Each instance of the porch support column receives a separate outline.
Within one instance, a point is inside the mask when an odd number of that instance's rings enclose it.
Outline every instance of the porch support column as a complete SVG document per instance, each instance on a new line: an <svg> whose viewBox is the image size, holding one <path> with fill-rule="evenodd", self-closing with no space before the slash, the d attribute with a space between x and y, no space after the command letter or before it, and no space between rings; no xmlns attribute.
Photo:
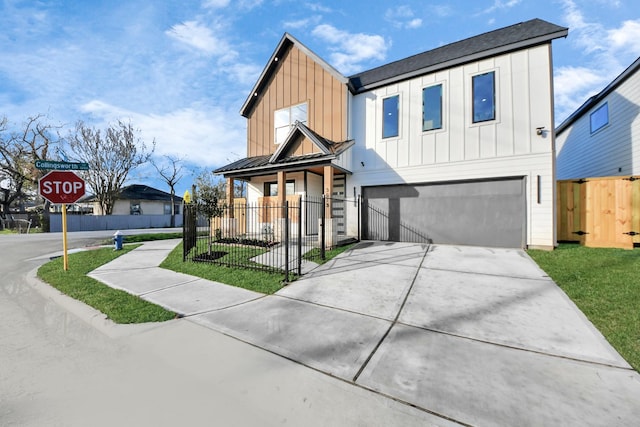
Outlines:
<svg viewBox="0 0 640 427"><path fill-rule="evenodd" d="M284 206L286 199L286 171L278 171L277 176L277 188L278 186L277 195L277 201L280 206Z"/></svg>
<svg viewBox="0 0 640 427"><path fill-rule="evenodd" d="M324 175L323 179L324 187L325 205L325 209L324 218L328 219L332 218L332 205L333 183L333 166L324 166Z"/></svg>
<svg viewBox="0 0 640 427"><path fill-rule="evenodd" d="M234 187L235 183L233 178L227 178L226 183L226 203L228 207L228 217L233 219L234 215Z"/></svg>

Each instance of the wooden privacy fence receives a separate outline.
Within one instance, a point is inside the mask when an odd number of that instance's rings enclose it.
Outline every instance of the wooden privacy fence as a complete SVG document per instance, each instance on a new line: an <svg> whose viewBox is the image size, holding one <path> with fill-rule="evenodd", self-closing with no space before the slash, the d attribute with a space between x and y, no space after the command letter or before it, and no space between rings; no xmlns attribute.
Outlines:
<svg viewBox="0 0 640 427"><path fill-rule="evenodd" d="M557 217L558 241L578 241L585 246L594 247L612 247L630 249L636 244L640 243L640 177L616 177L589 178L576 180L563 180L557 182Z"/></svg>

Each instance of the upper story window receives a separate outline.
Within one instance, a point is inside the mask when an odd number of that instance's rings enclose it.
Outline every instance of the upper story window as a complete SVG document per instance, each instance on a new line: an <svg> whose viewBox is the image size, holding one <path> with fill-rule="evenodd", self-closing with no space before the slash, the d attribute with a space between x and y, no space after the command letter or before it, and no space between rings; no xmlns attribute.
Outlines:
<svg viewBox="0 0 640 427"><path fill-rule="evenodd" d="M298 121L307 124L307 103L303 103L275 111L274 116L274 130L275 128L274 138L275 144L281 144L285 140L294 124Z"/></svg>
<svg viewBox="0 0 640 427"><path fill-rule="evenodd" d="M494 71L483 74L472 76L473 108L473 123L495 120L496 116L495 99L495 73Z"/></svg>
<svg viewBox="0 0 640 427"><path fill-rule="evenodd" d="M383 138L396 137L399 135L399 94L394 96L383 99L383 127L382 136Z"/></svg>
<svg viewBox="0 0 640 427"><path fill-rule="evenodd" d="M599 107L593 112L591 113L590 118L590 132L594 133L609 123L608 103L605 103Z"/></svg>
<svg viewBox="0 0 640 427"><path fill-rule="evenodd" d="M422 99L423 103L423 131L427 131L442 128L442 84L431 86L423 89Z"/></svg>

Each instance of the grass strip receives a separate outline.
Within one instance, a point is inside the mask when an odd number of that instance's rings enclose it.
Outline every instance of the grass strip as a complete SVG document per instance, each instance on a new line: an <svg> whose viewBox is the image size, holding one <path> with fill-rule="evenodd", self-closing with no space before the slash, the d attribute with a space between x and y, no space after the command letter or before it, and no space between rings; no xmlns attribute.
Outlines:
<svg viewBox="0 0 640 427"><path fill-rule="evenodd" d="M611 344L627 361L635 370L640 371L640 249L628 250L604 248L589 248L576 244L561 244L555 251L529 250L529 254L538 264L565 292L601 332Z"/></svg>
<svg viewBox="0 0 640 427"><path fill-rule="evenodd" d="M229 267L203 262L183 262L183 247L181 242L161 264L160 267L210 280L266 294L272 294L283 287L283 273L270 273L256 270L233 267ZM241 255L246 258L247 265L254 263L248 259L263 253L263 249L250 249L243 248ZM229 255L237 258L238 253ZM232 248L224 247L227 252ZM213 251L217 250L214 246Z"/></svg>
<svg viewBox="0 0 640 427"><path fill-rule="evenodd" d="M68 255L69 269L64 272L62 256L53 260L41 266L38 270L37 274L39 278L67 295L84 303L102 312L110 319L116 323L125 324L153 322L161 322L175 318L177 314L123 291L114 289L86 275L100 266L134 249L140 245L128 245L119 251L115 251L111 248L103 248L75 253Z"/></svg>
<svg viewBox="0 0 640 427"><path fill-rule="evenodd" d="M346 245L337 247L333 249L325 251L325 260L321 259L320 248L314 248L309 251L303 255L303 259L315 262L321 265L331 260L340 254L347 251L358 243L353 243Z"/></svg>

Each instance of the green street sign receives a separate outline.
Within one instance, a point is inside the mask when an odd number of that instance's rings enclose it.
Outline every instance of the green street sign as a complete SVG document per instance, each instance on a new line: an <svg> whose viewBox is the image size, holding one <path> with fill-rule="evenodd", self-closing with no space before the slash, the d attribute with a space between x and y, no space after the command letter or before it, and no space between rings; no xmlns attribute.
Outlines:
<svg viewBox="0 0 640 427"><path fill-rule="evenodd" d="M88 163L69 162L65 162L44 160L38 160L34 163L36 168L42 170L57 170L68 171L89 170L89 166Z"/></svg>

